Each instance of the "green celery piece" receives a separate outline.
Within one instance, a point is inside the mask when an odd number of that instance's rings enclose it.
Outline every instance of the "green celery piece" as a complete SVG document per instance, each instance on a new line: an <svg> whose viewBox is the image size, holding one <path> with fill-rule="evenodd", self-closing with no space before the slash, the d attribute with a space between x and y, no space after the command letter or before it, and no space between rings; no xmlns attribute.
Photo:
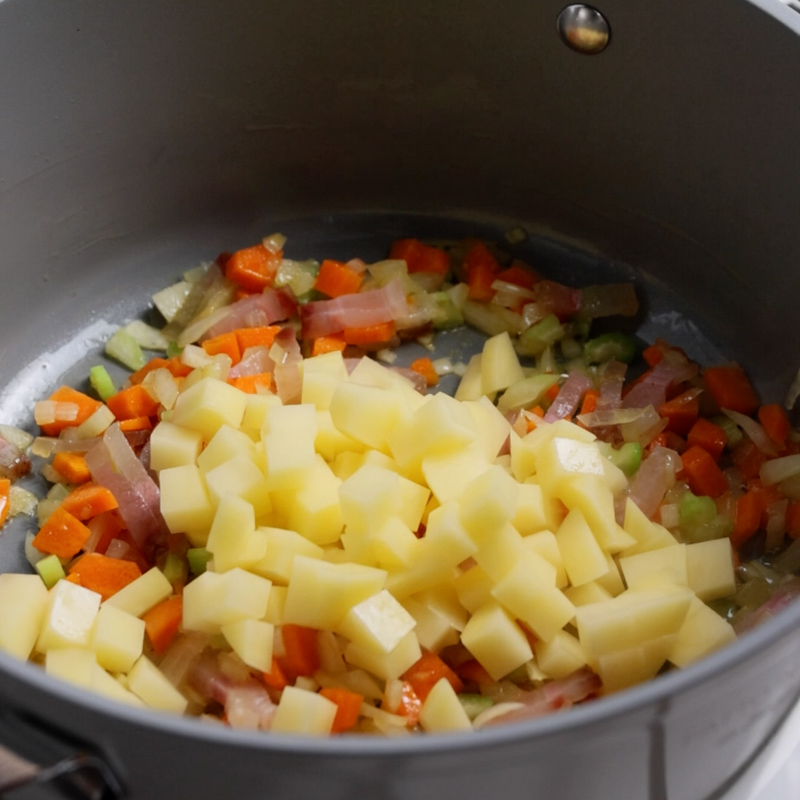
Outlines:
<svg viewBox="0 0 800 800"><path fill-rule="evenodd" d="M310 289L310 290L300 295L296 299L299 304L303 305L309 302L324 300L329 300L330 298L315 289Z"/></svg>
<svg viewBox="0 0 800 800"><path fill-rule="evenodd" d="M679 502L679 517L681 527L688 526L693 526L710 523L716 517L717 511L716 506L713 499L707 496L696 496L690 491L686 491L681 498Z"/></svg>
<svg viewBox="0 0 800 800"><path fill-rule="evenodd" d="M433 320L434 328L438 330L445 330L457 328L464 324L464 318L461 311L447 292L440 291L429 294L430 298L436 304L437 312Z"/></svg>
<svg viewBox="0 0 800 800"><path fill-rule="evenodd" d="M206 571L207 565L213 555L205 548L190 548L186 554L189 570L193 575L198 576L202 574Z"/></svg>
<svg viewBox="0 0 800 800"><path fill-rule="evenodd" d="M165 562L162 568L162 572L169 582L173 584L185 582L188 575L188 564L186 559L181 557L174 553L169 553L166 557Z"/></svg>
<svg viewBox="0 0 800 800"><path fill-rule="evenodd" d="M176 341L170 341L167 346L166 355L168 359L174 357L179 356L183 353L183 348L178 345Z"/></svg>
<svg viewBox="0 0 800 800"><path fill-rule="evenodd" d="M517 341L516 349L519 354L527 356L537 356L544 352L547 348L564 338L565 330L555 314L551 314L530 327L521 334Z"/></svg>
<svg viewBox="0 0 800 800"><path fill-rule="evenodd" d="M60 560L55 554L51 554L40 560L36 563L35 568L42 579L47 589L51 588L60 580L66 576Z"/></svg>
<svg viewBox="0 0 800 800"><path fill-rule="evenodd" d="M681 531L683 535L683 539L688 543L694 543L725 538L729 536L733 530L733 522L718 514L709 522L686 526L681 525Z"/></svg>
<svg viewBox="0 0 800 800"><path fill-rule="evenodd" d="M110 375L105 367L101 365L91 366L89 377L90 384L101 400L105 402L107 399L115 394L116 390Z"/></svg>
<svg viewBox="0 0 800 800"><path fill-rule="evenodd" d="M111 337L106 344L105 351L108 356L118 361L133 371L141 369L147 362L141 347L131 335L120 327Z"/></svg>
<svg viewBox="0 0 800 800"><path fill-rule="evenodd" d="M474 720L478 715L492 706L493 702L491 698L478 694L466 693L458 694L458 698L462 705L469 719Z"/></svg>
<svg viewBox="0 0 800 800"><path fill-rule="evenodd" d="M583 353L584 361L588 364L601 364L613 360L628 363L632 361L636 354L637 349L635 340L628 335L618 332L608 332L585 342Z"/></svg>
<svg viewBox="0 0 800 800"><path fill-rule="evenodd" d="M713 416L709 421L719 426L725 431L726 437L726 445L729 450L734 448L743 440L744 436L743 432L735 422L724 414Z"/></svg>
<svg viewBox="0 0 800 800"><path fill-rule="evenodd" d="M643 451L641 444L633 442L629 442L624 444L618 449L611 448L611 452L608 455L610 461L622 470L625 475L629 477L633 475L638 469L641 463Z"/></svg>

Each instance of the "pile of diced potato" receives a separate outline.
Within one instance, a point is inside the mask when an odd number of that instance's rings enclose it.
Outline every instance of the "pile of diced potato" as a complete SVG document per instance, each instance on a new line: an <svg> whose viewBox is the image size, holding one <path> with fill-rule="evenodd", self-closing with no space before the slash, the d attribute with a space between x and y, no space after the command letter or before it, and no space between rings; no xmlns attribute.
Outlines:
<svg viewBox="0 0 800 800"><path fill-rule="evenodd" d="M194 547L206 547L213 557L208 570L185 587L183 629L223 635L229 645L252 669L269 670L276 627L292 622L343 636L345 662L386 682L402 675L422 654L460 641L497 681L527 663L540 678L560 678L587 664L600 676L606 694L654 677L667 661L681 668L735 638L730 626L704 603L734 592L732 553L728 539L684 545L627 500L623 526L615 519L615 501L624 496L628 479L596 447L594 434L568 421L542 425L520 437L489 398L525 378L506 333L487 340L482 356L472 363L466 401L438 393L421 396L402 376L365 357L349 375L338 351L302 362L302 403L284 406L275 394L247 395L200 367L186 379L176 403L151 434L151 465L159 473L162 513L172 532L185 532ZM155 568L101 605L99 595L62 580L48 594L38 576L0 575L0 609L12 604L16 614L0 613L0 646L24 658L43 653L47 671L122 699L181 712L187 702L142 653L143 613L170 593L169 583ZM332 725L332 703L310 690L285 691L272 729L325 734ZM420 723L429 731L472 728L450 685L444 679L426 701ZM510 436L510 453L498 455Z"/></svg>

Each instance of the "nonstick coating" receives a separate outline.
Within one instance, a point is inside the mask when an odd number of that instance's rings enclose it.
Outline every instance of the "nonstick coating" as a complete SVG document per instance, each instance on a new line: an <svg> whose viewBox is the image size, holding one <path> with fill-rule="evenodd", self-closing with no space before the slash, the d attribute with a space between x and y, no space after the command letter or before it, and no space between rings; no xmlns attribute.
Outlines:
<svg viewBox="0 0 800 800"><path fill-rule="evenodd" d="M198 0L188 5L152 0L5 0L0 6L0 231L0 407L4 421L30 423L30 403L64 378L81 384L111 326L146 312L147 298L189 267L278 230L288 235L291 256L380 258L397 234L447 238L474 233L496 236L521 223L531 235L520 251L551 276L574 284L621 278L634 280L648 298L638 334L647 342L662 334L705 363L735 357L747 367L765 399L780 401L800 364L800 341L794 334L800 289L796 137L799 130L800 18L773 0L663 0L603 2L613 33L606 52L587 58L564 47L555 29L562 2L412 0L399 6L359 0L269 2ZM776 728L800 692L800 608L793 607L773 622L689 670L555 717L470 737L431 737L399 742L344 738L321 742L253 735L124 708L49 680L41 671L0 656L0 741L45 762L61 750L40 737L43 728L73 748L99 750L134 798L491 797L499 792L523 798L697 800L722 796ZM20 523L0 538L0 570L22 568ZM476 346L457 337L442 337L443 354Z"/></svg>

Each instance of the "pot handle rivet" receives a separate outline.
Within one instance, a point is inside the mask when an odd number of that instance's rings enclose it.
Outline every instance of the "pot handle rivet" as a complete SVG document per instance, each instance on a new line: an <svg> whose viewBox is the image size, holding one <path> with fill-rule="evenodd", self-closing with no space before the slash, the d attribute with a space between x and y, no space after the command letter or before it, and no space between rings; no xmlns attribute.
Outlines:
<svg viewBox="0 0 800 800"><path fill-rule="evenodd" d="M590 55L602 52L609 43L611 31L608 22L601 12L590 6L582 4L572 4L562 10L557 19L557 29L561 38L566 45L577 52Z"/></svg>

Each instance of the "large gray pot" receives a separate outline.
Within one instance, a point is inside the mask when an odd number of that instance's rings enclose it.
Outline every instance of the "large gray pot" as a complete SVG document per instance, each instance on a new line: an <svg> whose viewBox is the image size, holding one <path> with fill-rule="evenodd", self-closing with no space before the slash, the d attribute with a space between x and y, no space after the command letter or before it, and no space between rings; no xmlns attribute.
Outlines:
<svg viewBox="0 0 800 800"><path fill-rule="evenodd" d="M523 222L535 236L529 250L552 270L566 262L566 279L583 279L596 270L631 273L650 294L644 334L676 337L700 357L737 356L770 399L780 399L800 363L800 338L794 335L800 286L800 158L800 16L774 0L601 0L613 33L607 50L591 57L566 48L555 28L563 0L409 0L401 4L351 0L296 0L292 2L121 0L5 0L0 7L0 411L4 421L23 421L31 403L65 373L78 377L107 324L141 312L149 294L198 261L282 229L296 255L375 255L397 234L490 232ZM37 669L0 656L0 740L26 758L49 765L74 752L95 752L131 798L476 798L700 800L722 796L766 742L800 692L800 605L692 669L560 715L471 737L422 737L402 742L355 739L312 741L248 734L123 708L52 681ZM20 530L12 528L0 547L2 569L21 569ZM8 797L41 796L30 787Z"/></svg>

